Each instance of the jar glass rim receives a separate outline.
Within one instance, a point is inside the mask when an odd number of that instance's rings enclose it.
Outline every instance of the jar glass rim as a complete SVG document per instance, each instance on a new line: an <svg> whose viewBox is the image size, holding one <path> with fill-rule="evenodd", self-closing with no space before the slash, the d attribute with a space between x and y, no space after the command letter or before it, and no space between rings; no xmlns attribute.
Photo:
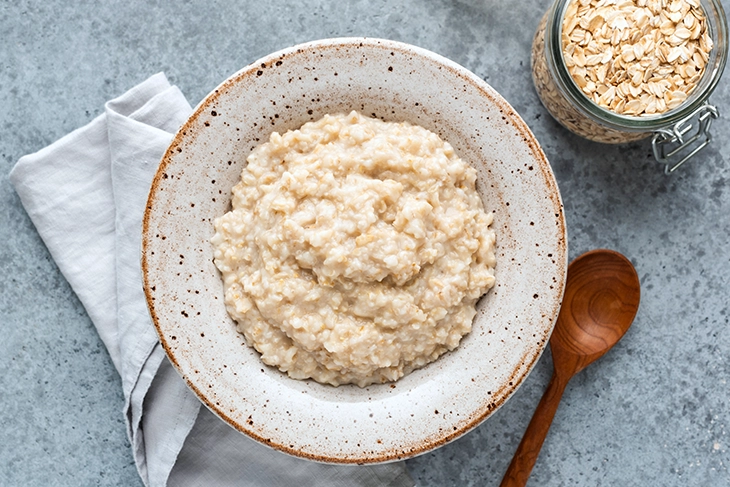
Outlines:
<svg viewBox="0 0 730 487"><path fill-rule="evenodd" d="M559 87L575 107L584 115L598 123L616 130L631 132L648 132L671 126L684 119L707 101L720 79L726 65L728 54L728 28L724 9L718 0L699 0L714 44L709 57L705 72L697 86L687 100L678 107L657 115L645 116L636 116L622 115L599 106L586 96L571 77L564 62L562 44L562 30L563 18L568 5L574 0L556 0L548 14L545 36L545 52L548 68Z"/></svg>

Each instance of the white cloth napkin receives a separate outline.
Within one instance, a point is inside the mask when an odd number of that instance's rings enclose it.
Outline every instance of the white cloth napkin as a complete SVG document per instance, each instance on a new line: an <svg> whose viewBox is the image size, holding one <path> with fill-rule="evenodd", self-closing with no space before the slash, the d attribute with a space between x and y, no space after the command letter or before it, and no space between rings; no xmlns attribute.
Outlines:
<svg viewBox="0 0 730 487"><path fill-rule="evenodd" d="M403 462L365 467L324 465L292 457L263 446L236 431L208 411L188 388L166 358L149 317L142 288L140 261L142 219L149 187L161 157L173 135L192 110L182 93L160 73L106 104L104 113L83 127L38 152L20 158L9 177L57 265L79 297L97 329L122 380L125 402L123 411L138 471L146 486L240 485L247 486L413 486Z"/></svg>

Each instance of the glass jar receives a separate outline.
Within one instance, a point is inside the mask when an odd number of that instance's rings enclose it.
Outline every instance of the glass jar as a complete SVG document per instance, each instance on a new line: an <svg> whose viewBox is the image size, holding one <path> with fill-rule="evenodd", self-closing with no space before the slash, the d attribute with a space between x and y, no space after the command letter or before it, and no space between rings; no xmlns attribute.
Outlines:
<svg viewBox="0 0 730 487"><path fill-rule="evenodd" d="M620 114L600 106L583 93L568 71L563 53L562 27L566 10L573 0L555 0L541 20L533 41L531 63L533 79L538 95L546 108L557 121L573 132L585 138L602 143L617 144L640 140L653 135L652 144L657 161L665 164L665 171L670 174L711 141L710 128L712 120L718 117L718 110L708 103L708 99L721 77L728 56L727 21L722 7L718 0L699 0L706 18L706 27L714 44L705 66L705 71L692 92L679 106L659 114L636 116ZM667 0L654 0L669 5Z"/></svg>

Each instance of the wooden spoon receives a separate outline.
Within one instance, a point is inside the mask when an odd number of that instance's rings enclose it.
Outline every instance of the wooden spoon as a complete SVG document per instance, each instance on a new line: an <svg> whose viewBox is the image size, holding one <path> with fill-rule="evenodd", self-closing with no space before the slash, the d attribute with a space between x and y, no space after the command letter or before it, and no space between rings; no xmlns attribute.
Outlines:
<svg viewBox="0 0 730 487"><path fill-rule="evenodd" d="M567 384L574 375L603 355L620 340L630 326L638 309L640 297L640 284L636 271L628 259L613 250L594 250L581 255L569 265L563 303L550 342L553 358L554 371L550 382L533 416L502 481L501 487L524 486L528 480Z"/></svg>

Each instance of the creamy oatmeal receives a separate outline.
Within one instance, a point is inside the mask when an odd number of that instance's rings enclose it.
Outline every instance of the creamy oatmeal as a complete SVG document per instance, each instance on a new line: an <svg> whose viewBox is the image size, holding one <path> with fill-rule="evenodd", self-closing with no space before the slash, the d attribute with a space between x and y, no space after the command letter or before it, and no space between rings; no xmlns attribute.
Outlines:
<svg viewBox="0 0 730 487"><path fill-rule="evenodd" d="M300 380L308 378L333 385L352 383L362 386L395 380L453 350L471 329L477 300L494 285L495 235L490 226L493 215L486 213L475 187L476 171L457 156L451 146L426 129L406 123L388 123L354 113L329 116L282 135L275 133L249 155L239 183L233 189L232 210L215 221L215 263L223 275L226 307L248 343L261 353L261 360Z"/></svg>

